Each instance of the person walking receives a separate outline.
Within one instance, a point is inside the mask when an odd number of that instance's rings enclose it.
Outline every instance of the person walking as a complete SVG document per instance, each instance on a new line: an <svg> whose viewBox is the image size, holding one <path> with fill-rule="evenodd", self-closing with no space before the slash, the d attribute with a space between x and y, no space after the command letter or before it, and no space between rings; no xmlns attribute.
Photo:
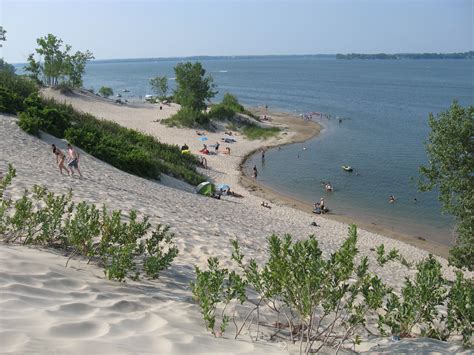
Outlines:
<svg viewBox="0 0 474 355"><path fill-rule="evenodd" d="M65 156L63 152L53 144L52 145L52 151L54 155L55 153L56 159L56 163L58 166L61 174L64 175L63 173L63 169L66 170L68 176L70 173L67 167L66 168L64 164L65 160Z"/></svg>
<svg viewBox="0 0 474 355"><path fill-rule="evenodd" d="M67 145L68 161L69 159L68 166L71 171L71 175L74 175L74 169L76 169L81 179L82 175L79 168L79 155L75 149L74 150L71 144L67 144Z"/></svg>

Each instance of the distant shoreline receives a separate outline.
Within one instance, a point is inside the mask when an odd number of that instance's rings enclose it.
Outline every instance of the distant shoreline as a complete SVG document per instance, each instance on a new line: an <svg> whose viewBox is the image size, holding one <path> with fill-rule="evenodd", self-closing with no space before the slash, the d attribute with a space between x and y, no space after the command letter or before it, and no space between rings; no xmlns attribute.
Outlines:
<svg viewBox="0 0 474 355"><path fill-rule="evenodd" d="M448 59L474 59L474 51L467 51L469 52L445 53L402 53L388 54L386 53L368 54L353 53L349 54L337 54L335 59L342 60L351 60L355 59L362 60L372 60L376 59L387 60L398 60L407 59L412 60L427 59L431 60Z"/></svg>

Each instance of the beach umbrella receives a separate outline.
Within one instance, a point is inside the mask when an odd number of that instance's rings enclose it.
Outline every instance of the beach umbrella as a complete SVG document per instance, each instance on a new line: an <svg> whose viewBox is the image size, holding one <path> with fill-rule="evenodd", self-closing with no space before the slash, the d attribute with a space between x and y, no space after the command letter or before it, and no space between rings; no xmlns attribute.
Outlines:
<svg viewBox="0 0 474 355"><path fill-rule="evenodd" d="M202 141L206 141L209 139L206 137L199 137L198 140Z"/></svg>
<svg viewBox="0 0 474 355"><path fill-rule="evenodd" d="M230 186L226 184L219 184L218 186L217 184L217 189L220 190L230 190Z"/></svg>

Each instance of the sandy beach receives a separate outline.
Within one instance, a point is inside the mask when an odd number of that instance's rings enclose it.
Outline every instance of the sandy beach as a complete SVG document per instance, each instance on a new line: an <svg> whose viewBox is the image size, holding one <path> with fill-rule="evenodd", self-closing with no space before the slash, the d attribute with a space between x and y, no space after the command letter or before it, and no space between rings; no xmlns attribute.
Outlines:
<svg viewBox="0 0 474 355"><path fill-rule="evenodd" d="M43 133L41 139L26 134L17 126L15 116L0 115L0 171L5 171L7 164L12 163L17 170L17 177L7 192L16 197L25 189L40 184L57 193L65 193L72 187L75 199L126 211L136 209L138 213L151 216L151 222L170 225L180 252L172 267L156 281L127 282L123 284L106 280L101 269L76 258L65 269L66 257L49 250L40 250L17 246L0 245L0 341L4 353L154 353L186 354L190 353L285 354L296 352L284 342L253 342L244 337L236 342L231 335L216 339L206 332L198 307L193 301L189 285L194 276L194 265L205 268L207 257L216 256L228 261L231 252L230 239L239 239L245 255L263 261L265 256L265 238L273 233L280 235L288 233L299 239L315 233L322 251L327 255L339 247L347 235L347 222L308 214L305 207L263 188L241 173L242 160L253 152L266 147L306 140L319 133L320 126L283 114L272 113L272 124L282 129L280 136L264 141L250 141L237 134L235 143L220 145L221 153L227 146L232 150L230 155L221 154L206 156L210 168L199 170L213 182L227 184L244 198L225 196L219 201L191 193L193 187L165 175L160 182L143 179L121 171L81 151L81 168L85 179L72 178L60 175L49 146L54 143L63 150L67 142ZM43 95L71 104L74 108L155 136L162 142L179 145L186 143L195 155L203 144L194 130L165 127L159 122L178 111L178 105L163 105L163 109L151 104L120 105L89 94L77 93L65 96L56 91L46 90ZM417 261L427 256L429 251L444 256L446 252L429 243L382 235L364 225L359 231L358 247L362 256L368 256L372 271L396 289L414 272L395 262L379 268L372 248L383 243L386 249L397 248L408 261ZM377 353L431 351L443 353L459 353L461 348L453 344L423 339L407 339L394 343L385 338L365 340L355 350ZM221 141L222 131L207 133L207 145ZM439 256L446 277L453 278L455 270L448 266L447 260ZM261 207L262 200L269 202L272 209Z"/></svg>

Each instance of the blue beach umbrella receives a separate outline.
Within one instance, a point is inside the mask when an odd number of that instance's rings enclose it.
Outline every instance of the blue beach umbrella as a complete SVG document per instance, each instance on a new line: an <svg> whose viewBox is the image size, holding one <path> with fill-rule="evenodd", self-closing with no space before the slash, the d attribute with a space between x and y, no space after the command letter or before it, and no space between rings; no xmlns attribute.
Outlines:
<svg viewBox="0 0 474 355"><path fill-rule="evenodd" d="M219 184L218 186L217 184L217 189L220 190L230 190L230 186L226 184Z"/></svg>
<svg viewBox="0 0 474 355"><path fill-rule="evenodd" d="M206 141L209 139L206 137L199 137L198 140L202 141Z"/></svg>

